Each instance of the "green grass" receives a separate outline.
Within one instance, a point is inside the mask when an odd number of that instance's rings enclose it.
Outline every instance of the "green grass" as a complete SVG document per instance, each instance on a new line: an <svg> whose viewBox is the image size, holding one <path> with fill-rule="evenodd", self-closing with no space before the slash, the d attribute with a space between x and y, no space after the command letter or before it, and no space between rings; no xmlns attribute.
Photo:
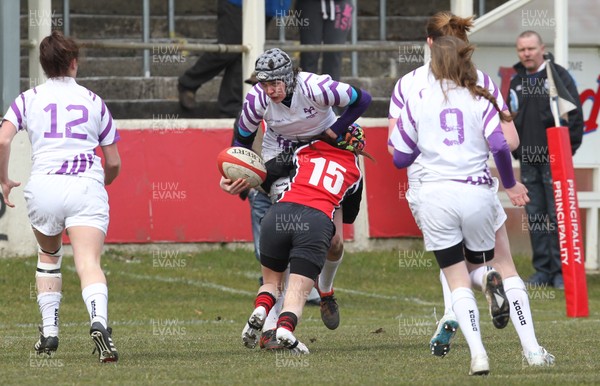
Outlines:
<svg viewBox="0 0 600 386"><path fill-rule="evenodd" d="M434 307L439 318L443 309L437 266L432 256L416 250L346 254L335 284L343 321L337 330L331 332L322 325L318 307L308 306L295 334L311 349L311 354L300 358L243 348L239 335L252 308L257 285L258 265L250 251L222 249L198 254L183 253L158 244L145 255L108 251L102 259L109 283L109 313L114 331L113 337L121 357L118 364L99 364L92 354L93 344L88 334L89 324L71 257L64 258L60 346L54 358L38 357L32 353L40 318L33 291L35 258L0 260L2 298L0 310L0 385L50 384L102 384L127 385L150 384L322 384L335 385L424 384L484 384L488 385L600 383L600 374L595 370L600 351L597 341L600 301L600 276L587 275L591 314L589 318L566 318L564 293L550 288L533 290L530 295L538 339L557 359L556 367L548 369L521 369L520 343L511 324L505 330L496 330L488 317L484 297L479 295L483 337L491 363L491 376L482 378L468 377L469 351L462 335L458 334L450 354L444 359L433 357L428 351L428 341L435 328ZM532 273L531 263L525 258L516 258L523 278ZM420 257L424 263L415 266L413 257Z"/></svg>

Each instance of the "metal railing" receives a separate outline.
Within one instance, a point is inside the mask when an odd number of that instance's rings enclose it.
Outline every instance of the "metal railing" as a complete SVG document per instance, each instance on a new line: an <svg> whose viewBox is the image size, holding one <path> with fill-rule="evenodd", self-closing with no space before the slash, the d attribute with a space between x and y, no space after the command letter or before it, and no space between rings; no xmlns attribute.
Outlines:
<svg viewBox="0 0 600 386"><path fill-rule="evenodd" d="M175 41L171 43L150 43L150 5L149 0L142 0L142 42L90 41L92 40L78 41L86 48L115 49L127 49L144 50L143 57L143 73L146 78L150 76L150 50L155 49L178 50L184 50L192 52L235 52L248 53L248 47L241 45L201 44L182 44ZM346 45L286 45L285 27L279 27L279 48L289 52L352 52L352 76L358 77L358 59L357 52L363 51L392 51L397 50L397 45L379 44L359 45L357 37L357 0L352 0L354 11L352 17L352 25L356 27L351 29L351 48ZM386 12L387 0L379 0L379 13L379 38L383 43L386 39ZM170 39L175 39L175 0L168 0L167 10L168 26L168 35ZM70 35L70 0L63 0L64 35ZM22 46L31 46L26 42L22 42Z"/></svg>
<svg viewBox="0 0 600 386"><path fill-rule="evenodd" d="M143 76L150 77L150 50L160 49L165 50L183 50L191 52L206 52L229 53L240 52L244 54L248 53L249 47L243 45L199 44L182 43L172 40L172 43L150 42L150 0L142 0L142 42L130 42L99 40L79 40L83 48L143 50ZM367 44L358 44L357 21L357 0L351 0L354 7L352 18L352 26L350 40L351 44L319 45L308 45L286 44L285 28L282 24L279 28L279 42L278 47L288 52L351 52L351 70L353 78L358 76L358 52L391 51L398 50L399 43L386 42L386 36L387 0L379 0L379 42L374 42ZM168 35L170 39L175 39L175 0L167 0ZM65 35L69 35L71 31L70 14L70 0L63 0L63 28ZM485 0L479 0L479 9L481 13L485 9ZM34 48L30 42L21 40L21 45L25 47Z"/></svg>

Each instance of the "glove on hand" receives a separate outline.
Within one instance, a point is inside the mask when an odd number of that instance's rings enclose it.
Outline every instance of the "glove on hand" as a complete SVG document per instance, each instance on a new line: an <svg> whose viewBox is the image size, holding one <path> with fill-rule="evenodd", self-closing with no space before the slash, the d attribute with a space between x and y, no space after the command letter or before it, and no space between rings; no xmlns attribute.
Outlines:
<svg viewBox="0 0 600 386"><path fill-rule="evenodd" d="M345 133L344 133L337 138L337 147L344 150L354 151L355 150L362 151L365 146L365 137L363 129L356 123L354 123L350 126L349 126Z"/></svg>

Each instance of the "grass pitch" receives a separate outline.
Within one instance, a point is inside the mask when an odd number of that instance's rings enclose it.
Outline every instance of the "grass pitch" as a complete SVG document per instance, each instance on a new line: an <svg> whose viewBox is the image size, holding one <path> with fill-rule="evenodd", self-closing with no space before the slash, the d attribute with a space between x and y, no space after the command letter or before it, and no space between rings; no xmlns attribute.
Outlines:
<svg viewBox="0 0 600 386"><path fill-rule="evenodd" d="M342 322L338 330L330 331L321 322L318 306L307 306L295 335L312 350L309 356L293 357L286 354L247 349L241 345L240 333L252 308L260 269L251 251L224 249L195 254L181 252L163 245L150 246L146 255L107 251L102 260L109 283L109 316L120 357L118 364L100 364L92 351L88 319L71 257L63 259L63 296L59 350L53 357L37 356L33 350L40 318L35 298L34 274L36 258L0 260L2 298L0 309L0 385L112 384L116 385L221 384L389 385L408 384L424 385L469 384L503 385L522 384L598 384L597 359L600 355L597 334L600 316L600 276L588 275L590 318L566 318L564 293L551 287L529 289L538 341L557 357L554 368L522 368L519 340L511 324L503 330L496 330L491 323L484 297L479 293L482 335L490 358L491 374L487 377L469 377L469 350L459 331L447 358L440 359L429 354L428 342L435 329L434 309L438 318L444 313L436 260L418 246L411 250L346 254L335 282ZM532 273L531 262L526 258L516 257L522 278Z"/></svg>

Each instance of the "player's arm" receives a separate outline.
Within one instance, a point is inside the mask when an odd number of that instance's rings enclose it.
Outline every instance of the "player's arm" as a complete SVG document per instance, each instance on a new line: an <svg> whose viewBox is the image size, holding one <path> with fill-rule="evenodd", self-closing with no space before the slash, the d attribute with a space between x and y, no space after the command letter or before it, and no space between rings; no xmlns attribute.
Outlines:
<svg viewBox="0 0 600 386"><path fill-rule="evenodd" d="M105 185L110 185L118 175L120 171L121 167L121 161L117 146L117 143L115 143L105 146L101 146L105 161L104 165L105 175Z"/></svg>
<svg viewBox="0 0 600 386"><path fill-rule="evenodd" d="M513 121L507 122L501 120L501 128L510 151L514 151L518 148L520 141L519 136ZM509 114L511 113L507 110L500 112L503 114Z"/></svg>
<svg viewBox="0 0 600 386"><path fill-rule="evenodd" d="M331 133L328 129L328 134L333 138L337 138L343 135L347 128L359 118L366 110L370 104L372 99L370 94L367 91L350 86L349 95L350 100L346 108L342 114L330 127Z"/></svg>
<svg viewBox="0 0 600 386"><path fill-rule="evenodd" d="M362 178L357 188L353 191L348 193L344 198L341 204L343 209L342 213L343 219L343 224L352 224L355 220L358 215L360 209L360 205L362 198L363 184L363 180Z"/></svg>
<svg viewBox="0 0 600 386"><path fill-rule="evenodd" d="M20 182L16 182L9 179L8 174L8 167L10 156L11 144L13 139L17 132L17 129L14 124L7 120L3 120L0 124L0 184L4 201L5 204L10 207L14 207L14 205L9 199L9 195L12 189L20 185Z"/></svg>
<svg viewBox="0 0 600 386"><path fill-rule="evenodd" d="M420 150L417 146L417 133L415 123L408 119L404 111L403 111L400 118L396 120L396 125L393 130L388 143L393 147L393 161L395 166L400 169L410 166L420 154Z"/></svg>
<svg viewBox="0 0 600 386"><path fill-rule="evenodd" d="M527 188L521 183L516 181L512 167L511 155L508 144L501 129L499 119L494 109L495 117L489 122L496 125L496 127L487 138L488 145L492 154L503 185L507 194L510 199L512 204L516 206L523 206L529 202L529 198L527 194Z"/></svg>
<svg viewBox="0 0 600 386"><path fill-rule="evenodd" d="M265 163L265 167L267 171L267 176L265 180L261 185L261 187L265 192L269 192L273 183L283 177L289 177L294 167L293 160L295 149L289 148L280 153L275 157Z"/></svg>
<svg viewBox="0 0 600 386"><path fill-rule="evenodd" d="M242 109L234 125L234 131L233 146L239 146L251 149L259 126L263 118L263 114L266 109L269 99L264 91L259 85L255 85L247 95L243 104Z"/></svg>
<svg viewBox="0 0 600 386"><path fill-rule="evenodd" d="M404 100L403 95L401 89L402 81L401 77L396 83L393 90L390 100L390 104L388 114L388 152L393 156L394 152L394 148L392 144L390 139L394 129L396 127L401 110L404 105Z"/></svg>
<svg viewBox="0 0 600 386"><path fill-rule="evenodd" d="M497 104L502 112L500 113L510 117L511 113L507 104L499 88L491 78L490 76L483 72L479 71L484 83L487 87L488 90L496 100ZM520 143L519 136L513 121L507 121L501 120L501 127L506 141L509 147L510 151L516 150Z"/></svg>

